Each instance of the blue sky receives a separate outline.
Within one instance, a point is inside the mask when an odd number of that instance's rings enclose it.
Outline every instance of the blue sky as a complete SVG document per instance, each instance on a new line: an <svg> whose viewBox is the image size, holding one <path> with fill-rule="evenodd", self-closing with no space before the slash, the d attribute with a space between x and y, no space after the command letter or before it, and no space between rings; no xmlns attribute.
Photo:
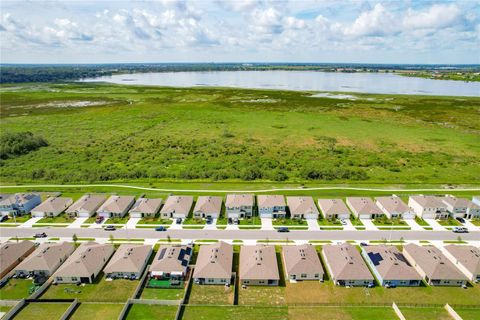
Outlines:
<svg viewBox="0 0 480 320"><path fill-rule="evenodd" d="M320 1L254 0L226 1L214 0L100 1L67 0L61 1L23 1L2 0L0 15L0 59L2 63L106 63L129 62L285 62L433 63L480 63L480 0L454 1L400 1L324 0Z"/></svg>

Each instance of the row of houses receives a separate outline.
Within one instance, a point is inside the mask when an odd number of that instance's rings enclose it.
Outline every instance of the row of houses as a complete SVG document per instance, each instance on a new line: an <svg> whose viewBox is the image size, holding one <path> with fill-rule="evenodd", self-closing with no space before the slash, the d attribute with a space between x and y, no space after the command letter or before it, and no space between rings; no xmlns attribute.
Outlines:
<svg viewBox="0 0 480 320"><path fill-rule="evenodd" d="M289 196L285 197L281 195L260 195L256 197L251 194L228 194L225 201L225 210L227 218L236 218L240 219L254 215L254 209L258 207L258 215L263 218L285 218L288 210L292 219L318 219L320 210L326 219L348 219L352 213L356 218L373 219L383 216L390 218L413 219L417 217L434 219L457 218L480 218L480 197L475 197L470 200L449 195L443 196L421 195L410 196L407 205L399 196L386 196L378 197L374 200L368 197L347 197L345 202L341 199L319 199L316 206L313 198L308 196ZM151 217L159 213L163 219L176 218L186 218L192 211L195 218L218 218L222 212L223 198L219 196L198 196L196 203L193 196L169 196L164 204L161 198L140 198L136 200L133 196L112 196L107 199L105 196L88 194L73 203L72 199L67 197L51 197L41 203L39 195L31 194L15 194L0 201L0 213L5 214L22 214L30 212L35 217L56 216L64 212L72 217L89 217L96 214L105 218L118 217L123 217L128 214L132 217Z"/></svg>
<svg viewBox="0 0 480 320"><path fill-rule="evenodd" d="M329 274L336 285L343 286L373 286L376 278L382 286L419 286L424 281L431 286L463 286L469 281L480 281L480 249L472 246L449 245L439 249L433 246L422 246L414 244L405 245L402 252L394 246L381 245L365 246L359 251L357 247L348 243L338 245L324 245L321 254ZM115 252L114 245L91 242L82 243L76 250L72 243L44 243L36 248L30 240L19 242L6 242L0 246L0 263L2 278L12 270L19 277L31 276L36 281L41 283L53 274L55 283L93 283L102 270L108 278L120 278L139 279L146 268L152 252L152 247L148 245L132 244L122 244ZM241 246L238 277L241 285L268 286L279 286L280 277L276 251L274 246L264 245ZM230 284L235 275L233 271L233 246L224 242L219 242L209 245L201 245L192 276L196 284L222 285ZM160 284L166 287L175 282L182 283L188 276L193 249L192 245L164 245L159 248L148 270L149 284ZM318 281L325 279L325 272L319 255L314 246L307 244L302 245L284 246L281 253L286 278L292 282L313 280Z"/></svg>

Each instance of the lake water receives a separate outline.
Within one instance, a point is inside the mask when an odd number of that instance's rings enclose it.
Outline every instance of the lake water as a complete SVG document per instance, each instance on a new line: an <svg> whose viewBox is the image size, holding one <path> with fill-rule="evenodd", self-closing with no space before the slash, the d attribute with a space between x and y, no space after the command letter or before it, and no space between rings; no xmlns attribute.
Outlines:
<svg viewBox="0 0 480 320"><path fill-rule="evenodd" d="M151 85L158 86L183 87L205 86L288 90L303 91L331 91L369 93L439 95L452 96L480 96L480 82L468 82L444 80L435 80L400 76L395 74L381 73L342 73L307 71L222 71L218 72L178 72L125 74L86 79L82 80L87 82L98 81L120 84Z"/></svg>

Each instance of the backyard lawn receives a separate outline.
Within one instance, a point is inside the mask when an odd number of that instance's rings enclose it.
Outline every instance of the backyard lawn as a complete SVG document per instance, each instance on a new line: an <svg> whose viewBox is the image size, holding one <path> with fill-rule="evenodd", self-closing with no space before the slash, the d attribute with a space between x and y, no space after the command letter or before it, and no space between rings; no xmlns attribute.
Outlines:
<svg viewBox="0 0 480 320"><path fill-rule="evenodd" d="M138 284L138 281L119 279L111 281L106 281L102 279L93 284L82 285L78 286L74 284L65 284L51 285L41 297L44 299L53 299L57 298L70 299L78 298L80 302L124 302L129 298L130 298Z"/></svg>
<svg viewBox="0 0 480 320"><path fill-rule="evenodd" d="M434 307L422 308L415 308L401 307L400 305L400 309L406 320L450 320L452 319L446 310L442 307L432 308Z"/></svg>
<svg viewBox="0 0 480 320"><path fill-rule="evenodd" d="M262 319L275 320L287 320L288 318L287 306L276 307L258 306L188 306L185 309L182 320L258 320Z"/></svg>
<svg viewBox="0 0 480 320"><path fill-rule="evenodd" d="M288 307L288 319L291 320L335 320L398 320L398 318L391 307L379 307L365 306L363 307Z"/></svg>
<svg viewBox="0 0 480 320"><path fill-rule="evenodd" d="M229 289L222 285L203 285L193 284L191 290L189 300L189 304L197 304L202 305L209 304L224 305L233 304L234 298L234 286L230 286Z"/></svg>
<svg viewBox="0 0 480 320"><path fill-rule="evenodd" d="M185 289L178 289L174 288L170 289L154 288L144 288L141 294L141 299L145 299L166 300L181 300L183 297Z"/></svg>
<svg viewBox="0 0 480 320"><path fill-rule="evenodd" d="M126 319L139 320L148 320L152 319L167 320L174 320L177 310L178 306L156 305L151 305L135 304L130 307Z"/></svg>
<svg viewBox="0 0 480 320"><path fill-rule="evenodd" d="M476 320L480 319L480 308L461 308L454 307L454 309L460 317L464 320Z"/></svg>
<svg viewBox="0 0 480 320"><path fill-rule="evenodd" d="M101 304L85 303L81 303L80 305L69 319L70 320L91 320L95 319L108 320L114 320L118 319L118 317L123 307L123 303L113 304Z"/></svg>
<svg viewBox="0 0 480 320"><path fill-rule="evenodd" d="M262 306L279 305L285 305L286 301L285 296L285 287L277 286L273 287L261 286L249 286L245 289L239 287L239 297L238 301L239 305L258 305ZM301 294L304 295L305 291Z"/></svg>
<svg viewBox="0 0 480 320"><path fill-rule="evenodd" d="M29 291L33 284L32 280L22 279L11 279L0 289L0 300L19 300L23 298L27 298L31 294Z"/></svg>
<svg viewBox="0 0 480 320"><path fill-rule="evenodd" d="M28 303L15 317L15 319L24 320L48 320L59 319L62 315L68 308L71 305L68 303Z"/></svg>

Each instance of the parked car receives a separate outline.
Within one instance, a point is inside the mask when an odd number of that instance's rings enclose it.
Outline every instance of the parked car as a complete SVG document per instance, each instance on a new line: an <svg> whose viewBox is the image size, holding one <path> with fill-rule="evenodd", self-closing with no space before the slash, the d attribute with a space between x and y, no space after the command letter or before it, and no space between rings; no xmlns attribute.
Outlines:
<svg viewBox="0 0 480 320"><path fill-rule="evenodd" d="M340 221L341 225L347 225L347 221L346 223L345 219L341 219Z"/></svg>
<svg viewBox="0 0 480 320"><path fill-rule="evenodd" d="M461 223L465 223L465 219L460 217L458 217L455 219Z"/></svg>
<svg viewBox="0 0 480 320"><path fill-rule="evenodd" d="M211 217L207 217L206 220L207 225L208 224L212 224L213 220L213 218Z"/></svg>
<svg viewBox="0 0 480 320"><path fill-rule="evenodd" d="M34 235L34 238L46 238L47 236L48 235L44 232L40 233L38 233Z"/></svg>
<svg viewBox="0 0 480 320"><path fill-rule="evenodd" d="M181 224L182 222L182 218L177 218L176 220L176 224Z"/></svg>
<svg viewBox="0 0 480 320"><path fill-rule="evenodd" d="M451 230L455 233L467 233L469 232L467 228L463 227L455 227Z"/></svg>
<svg viewBox="0 0 480 320"><path fill-rule="evenodd" d="M9 216L7 215L3 215L5 216L0 217L0 222L3 222L9 219Z"/></svg>
<svg viewBox="0 0 480 320"><path fill-rule="evenodd" d="M368 244L364 242L362 242L361 241L360 246L368 246Z"/></svg>
<svg viewBox="0 0 480 320"><path fill-rule="evenodd" d="M158 226L160 227L155 228L155 231L165 231L168 229L163 226Z"/></svg>
<svg viewBox="0 0 480 320"><path fill-rule="evenodd" d="M238 218L234 218L233 221L234 224L237 225L239 224L239 219Z"/></svg>
<svg viewBox="0 0 480 320"><path fill-rule="evenodd" d="M233 222L232 218L230 216L228 219L228 224L232 224Z"/></svg>
<svg viewBox="0 0 480 320"><path fill-rule="evenodd" d="M286 227L281 227L277 229L277 232L290 232L290 230Z"/></svg>
<svg viewBox="0 0 480 320"><path fill-rule="evenodd" d="M116 227L112 225L108 225L103 229L106 231L115 231L116 229Z"/></svg>
<svg viewBox="0 0 480 320"><path fill-rule="evenodd" d="M103 222L105 218L102 216L97 216L95 221L98 225L99 224Z"/></svg>

